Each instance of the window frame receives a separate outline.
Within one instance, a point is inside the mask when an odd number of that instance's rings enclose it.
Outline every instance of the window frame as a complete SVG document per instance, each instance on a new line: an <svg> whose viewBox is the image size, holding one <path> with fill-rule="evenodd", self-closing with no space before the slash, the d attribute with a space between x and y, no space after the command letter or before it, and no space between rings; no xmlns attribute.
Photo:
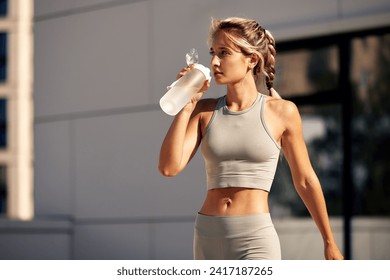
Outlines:
<svg viewBox="0 0 390 280"><path fill-rule="evenodd" d="M375 35L378 36L390 34L390 26L384 26L334 34L287 41L277 43L276 48L277 53L281 53L294 50L305 49L317 49L336 45L339 52L339 65L338 82L335 89L308 93L308 95L303 96L300 94L292 94L286 99L295 103L298 107L304 105L323 105L328 104L341 105L342 111L343 167L342 188L342 198L343 204L342 209L344 249L344 254L346 259L351 259L352 233L351 224L354 208L354 198L355 188L352 176L352 153L350 144L352 141L352 120L353 116L352 107L352 88L350 79L351 75L351 46L352 42L355 38L371 36Z"/></svg>

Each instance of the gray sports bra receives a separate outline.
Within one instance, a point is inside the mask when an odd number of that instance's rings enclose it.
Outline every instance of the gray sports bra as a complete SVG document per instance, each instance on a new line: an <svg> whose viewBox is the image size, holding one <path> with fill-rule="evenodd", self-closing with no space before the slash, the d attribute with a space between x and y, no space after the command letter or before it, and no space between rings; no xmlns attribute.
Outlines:
<svg viewBox="0 0 390 280"><path fill-rule="evenodd" d="M206 130L202 143L201 149L205 162L207 177L207 189L223 188L230 187L240 187L261 189L269 192L274 178L280 152L280 147L272 136L265 123L263 113L264 109L265 95L259 93L254 103L248 108L242 111L235 112L229 111L226 105L226 96L219 98L217 105Z"/></svg>

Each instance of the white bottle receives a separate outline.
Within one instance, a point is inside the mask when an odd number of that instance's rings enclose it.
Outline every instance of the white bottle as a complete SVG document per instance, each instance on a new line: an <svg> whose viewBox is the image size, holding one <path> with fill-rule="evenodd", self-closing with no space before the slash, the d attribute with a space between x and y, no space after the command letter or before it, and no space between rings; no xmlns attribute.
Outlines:
<svg viewBox="0 0 390 280"><path fill-rule="evenodd" d="M168 87L168 91L160 100L160 106L165 113L172 116L176 115L191 99L191 98L197 94L204 84L206 80L211 80L210 69L200 64L196 63L193 68L187 73Z"/></svg>

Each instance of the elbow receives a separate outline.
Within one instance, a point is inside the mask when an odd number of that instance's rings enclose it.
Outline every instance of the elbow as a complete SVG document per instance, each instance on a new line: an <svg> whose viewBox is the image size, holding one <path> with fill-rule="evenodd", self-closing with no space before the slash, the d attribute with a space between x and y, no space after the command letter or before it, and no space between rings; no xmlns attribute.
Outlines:
<svg viewBox="0 0 390 280"><path fill-rule="evenodd" d="M161 166L158 167L160 168L158 168L161 175L165 177L173 177L175 176L179 173L178 170L174 170L174 169Z"/></svg>
<svg viewBox="0 0 390 280"><path fill-rule="evenodd" d="M305 192L314 190L318 188L322 188L320 187L320 183L317 176L314 173L310 175L312 176L307 176L302 178L301 180L297 180L295 183L295 188L296 188L298 192Z"/></svg>
<svg viewBox="0 0 390 280"><path fill-rule="evenodd" d="M176 161L171 159L168 159L165 157L160 156L160 158L158 164L158 170L161 175L165 177L173 177L179 174L182 169L179 162Z"/></svg>

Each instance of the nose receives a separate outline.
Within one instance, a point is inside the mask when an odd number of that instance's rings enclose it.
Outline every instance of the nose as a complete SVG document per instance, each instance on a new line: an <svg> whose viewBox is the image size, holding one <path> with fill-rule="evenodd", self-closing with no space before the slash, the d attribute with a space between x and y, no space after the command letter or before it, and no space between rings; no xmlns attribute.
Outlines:
<svg viewBox="0 0 390 280"><path fill-rule="evenodd" d="M211 63L210 61L211 67L215 66L219 66L220 62L218 57L217 55L213 55L211 59Z"/></svg>

